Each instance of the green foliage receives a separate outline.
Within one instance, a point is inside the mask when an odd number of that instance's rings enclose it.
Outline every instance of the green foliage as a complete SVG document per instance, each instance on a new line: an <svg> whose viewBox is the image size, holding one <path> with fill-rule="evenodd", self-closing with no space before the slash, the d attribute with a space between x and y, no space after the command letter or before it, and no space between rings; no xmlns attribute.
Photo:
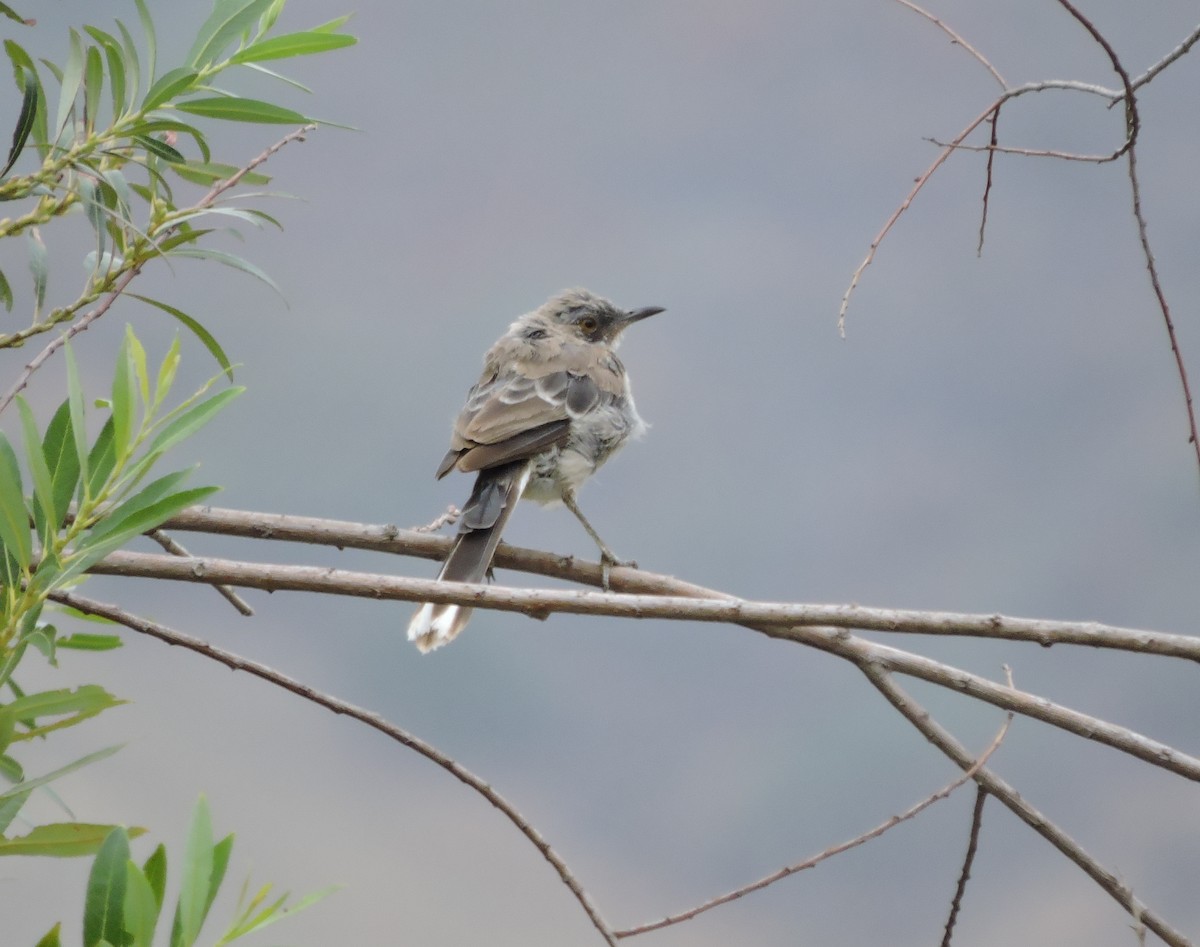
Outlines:
<svg viewBox="0 0 1200 947"><path fill-rule="evenodd" d="M192 470L160 470L164 454L208 424L242 389L213 387L234 377L232 363L212 332L197 319L165 301L134 296L183 325L216 361L222 373L182 399L173 391L182 353L178 337L155 366L131 328L126 330L103 401L87 398L69 338L127 291L144 267L157 260L196 259L237 269L279 290L267 274L241 257L208 245L224 224L279 225L262 210L228 204L238 185L264 185L270 179L255 169L270 152L245 167L215 158L207 137L212 122L306 125L311 119L286 105L229 94L214 84L227 70L252 70L295 84L260 64L352 46L355 39L340 32L344 18L299 32L274 32L286 0L215 0L184 61L160 70L156 27L144 0L131 0L138 19L132 30L120 18L108 29L90 25L70 30L67 55L61 65L35 58L13 37L2 41L20 99L9 145L0 162L0 237L19 237L29 271L31 317L25 327L0 333L0 348L13 348L49 331L65 333L32 362L0 404L11 422L0 434L0 856L94 857L84 903L83 940L86 947L151 947L164 905L168 858L161 844L141 866L130 858L130 842L146 830L74 821L30 825L22 815L29 800L66 775L115 754L119 746L104 747L44 773L27 775L19 751L124 703L98 684L28 692L17 682L24 657L39 653L54 667L61 651L105 651L121 647L121 638L106 631L59 634L60 619L97 621L54 601L84 580L94 564L217 489L188 484ZM169 934L170 947L196 944L228 866L234 836L214 841L207 803L200 798L181 863L180 892ZM52 260L41 229L74 211L92 237L83 292L64 304L53 303ZM327 891L289 905L267 886L243 901L218 945L226 944L307 906ZM66 396L45 424L19 394L39 365L60 345L65 349ZM9 276L0 271L0 302L11 312L16 302ZM59 947L61 927L54 925L37 947ZM0 17L32 26L8 5L0 2ZM198 185L203 196L183 198Z"/></svg>
<svg viewBox="0 0 1200 947"><path fill-rule="evenodd" d="M217 203L217 194L188 205L177 194L173 181L210 188L237 175L239 165L213 160L206 129L195 120L301 126L314 119L279 103L232 95L213 84L227 70L247 69L273 76L294 87L299 85L259 64L333 51L355 44L355 38L339 32L343 19L298 32L274 34L284 0L216 0L183 63L159 72L156 28L144 0L135 0L141 43L119 18L113 31L91 26L69 32L69 53L61 69L43 60L40 66L14 38L3 42L22 101L0 178L0 200L29 206L0 220L0 237L26 234L34 304L32 324L0 335L0 348L10 347L80 317L89 306L124 287L124 282L155 258L189 257L213 260L262 277L254 266L237 256L210 248L202 239L213 231L196 229L199 217L233 217L259 224L254 212ZM47 310L47 254L38 229L79 206L93 233L94 247L85 260L90 275L84 290L74 300ZM213 355L221 351L211 333L192 317L164 305L160 307L194 331ZM8 276L0 271L0 302L10 309L14 300ZM38 164L27 172L9 175L27 153L37 156ZM58 95L52 100L42 71L47 69L58 83ZM250 173L239 181L264 184L266 176ZM217 358L228 372L228 359Z"/></svg>

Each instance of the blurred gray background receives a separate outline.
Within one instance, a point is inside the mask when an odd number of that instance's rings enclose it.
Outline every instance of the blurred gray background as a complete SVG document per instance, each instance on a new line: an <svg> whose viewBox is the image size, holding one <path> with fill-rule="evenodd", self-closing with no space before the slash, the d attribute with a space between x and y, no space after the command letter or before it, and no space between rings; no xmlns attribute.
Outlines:
<svg viewBox="0 0 1200 947"><path fill-rule="evenodd" d="M985 162L965 153L946 163L883 245L852 302L845 341L835 331L839 299L875 233L937 153L925 136L949 139L995 97L993 79L931 24L891 2L291 2L281 24L291 31L352 11L357 48L280 66L315 89L311 98L249 79L225 83L358 129L323 129L271 161L272 187L304 198L264 205L287 225L229 243L275 277L289 301L243 275L194 264L147 274L143 285L207 323L237 362L248 393L173 460L204 462L197 481L223 484L220 505L405 525L424 523L467 495L469 478L431 476L483 351L513 318L566 286L583 285L626 306L662 305L669 311L630 332L622 351L650 429L583 492L583 506L613 547L649 568L753 598L982 611L1194 632L1199 601L1200 498L1178 380L1138 247L1124 166L999 158L984 252L975 253ZM88 591L238 651L382 714L452 755L510 799L564 856L610 923L622 927L683 909L866 830L948 782L955 771L848 665L738 628L556 616L546 623L482 612L453 646L423 658L404 640L407 605L249 593L259 615L244 620L206 588L97 579ZM300 893L339 881L344 891L249 944L594 945L598 936L543 858L490 806L417 754L249 677L130 633L121 652L65 655L57 672L27 661L26 687L101 682L132 703L21 756L34 774L102 744L127 743L121 753L56 785L79 820L142 823L178 857L195 795L208 793L218 830L238 833L227 896L248 876ZM630 942L657 945L937 943L967 838L969 788L869 845L675 928ZM1197 790L1180 778L1021 719L995 759L996 770L1186 933L1200 934ZM998 804L990 804L956 944L1130 945L1130 922L1104 894ZM888 638L996 679L1007 661L1019 686L1197 753L1195 669L1178 662L1062 648ZM1200 374L1196 54L1166 72L1141 94L1143 202L1185 355ZM1117 84L1104 54L1053 1L933 6L1013 83L1054 77ZM0 862L4 944L31 944L59 918L76 938L87 862ZM1123 116L1098 101L1059 93L1014 102L999 124L1006 143L1108 153L1121 141ZM1195 26L1194 2L1082 3L1137 75ZM432 562L180 536L198 552L431 576ZM61 60L68 24L137 22L132 3L40 2L35 30L0 22L0 32ZM99 396L125 323L131 321L157 359L176 330L162 315L129 301L76 345ZM590 544L568 512L520 508L507 540L591 557ZM984 747L1002 715L915 682L910 689L969 746ZM206 9L154 0L165 67L184 52ZM84 243L49 231L54 301L74 297ZM212 137L226 161L249 160L287 129L217 128ZM63 396L57 359L30 395L43 415ZM185 338L188 383L214 371L207 353ZM210 942L231 910L228 896L214 910ZM28 353L6 353L1 369L10 378ZM0 101L6 129L18 104L11 90ZM23 262L6 247L5 269L19 279ZM30 814L62 817L45 798Z"/></svg>

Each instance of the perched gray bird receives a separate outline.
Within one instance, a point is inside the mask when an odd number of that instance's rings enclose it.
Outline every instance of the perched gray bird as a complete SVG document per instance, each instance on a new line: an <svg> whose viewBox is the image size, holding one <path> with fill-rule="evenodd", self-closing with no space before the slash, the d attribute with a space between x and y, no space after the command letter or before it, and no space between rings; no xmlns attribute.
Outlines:
<svg viewBox="0 0 1200 947"><path fill-rule="evenodd" d="M630 438L640 435L646 427L636 410L625 368L614 352L626 326L664 310L658 306L626 311L584 289L563 292L514 322L486 354L481 375L454 424L450 449L436 471L439 479L454 469L479 474L463 511L458 534L438 578L446 581L481 582L487 573L503 529L518 499L524 496L545 505L562 502L572 511L598 546L605 565L621 563L580 511L575 496L584 481ZM424 603L411 620L407 636L424 653L450 642L465 627L472 610L460 605Z"/></svg>

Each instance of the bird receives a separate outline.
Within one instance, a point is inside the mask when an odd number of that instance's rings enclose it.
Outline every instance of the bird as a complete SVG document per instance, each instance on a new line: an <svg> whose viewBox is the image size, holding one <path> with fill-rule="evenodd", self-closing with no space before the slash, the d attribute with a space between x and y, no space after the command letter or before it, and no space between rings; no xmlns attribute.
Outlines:
<svg viewBox="0 0 1200 947"><path fill-rule="evenodd" d="M518 499L525 498L547 506L566 505L600 549L606 587L609 565L623 565L577 506L577 493L583 483L623 445L646 432L646 425L636 410L627 373L615 351L626 327L666 310L656 306L627 310L584 289L576 288L558 294L536 309L519 317L485 354L482 372L453 425L450 448L435 472L439 480L453 470L477 474L473 489L461 513L458 531L437 580L478 583L488 575L501 534ZM451 642L467 624L472 608L463 605L422 603L409 623L408 637L423 654Z"/></svg>

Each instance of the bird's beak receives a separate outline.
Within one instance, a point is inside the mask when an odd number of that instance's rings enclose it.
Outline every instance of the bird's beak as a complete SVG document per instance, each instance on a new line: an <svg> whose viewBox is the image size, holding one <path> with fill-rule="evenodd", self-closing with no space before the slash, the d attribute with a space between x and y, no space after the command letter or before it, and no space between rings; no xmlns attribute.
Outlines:
<svg viewBox="0 0 1200 947"><path fill-rule="evenodd" d="M647 307L628 312L622 321L625 326L665 311L664 307Z"/></svg>

